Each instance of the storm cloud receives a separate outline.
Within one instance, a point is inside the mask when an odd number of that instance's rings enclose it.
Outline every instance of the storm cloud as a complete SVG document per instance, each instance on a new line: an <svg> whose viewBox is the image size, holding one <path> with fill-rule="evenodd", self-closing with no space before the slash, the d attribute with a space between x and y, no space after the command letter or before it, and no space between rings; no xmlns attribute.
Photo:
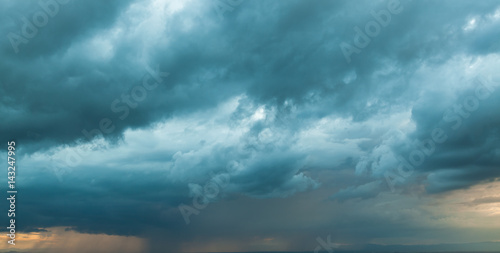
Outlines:
<svg viewBox="0 0 500 253"><path fill-rule="evenodd" d="M16 2L1 1L0 80L0 142L15 140L18 146L18 184L21 189L19 209L20 231L70 230L78 233L129 236L147 239L150 252L207 251L313 250L318 236L330 235L347 248L362 249L367 244L417 244L448 243L494 241L489 232L499 230L500 224L481 218L481 225L457 233L456 215L445 210L456 204L450 196L462 191L470 195L469 202L460 204L460 208L498 203L497 193L482 197L479 189L497 189L500 176L500 106L499 45L500 5L498 1L279 1L68 1L45 0ZM196 209L187 225L178 207L182 204ZM354 48L347 60L342 45ZM204 195L219 181L210 199ZM475 219L464 214L463 220Z"/></svg>

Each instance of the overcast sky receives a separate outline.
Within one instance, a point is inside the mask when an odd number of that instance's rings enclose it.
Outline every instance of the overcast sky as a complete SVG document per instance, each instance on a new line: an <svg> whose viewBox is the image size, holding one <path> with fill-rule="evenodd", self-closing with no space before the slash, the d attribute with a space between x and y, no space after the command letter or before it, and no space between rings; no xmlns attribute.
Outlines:
<svg viewBox="0 0 500 253"><path fill-rule="evenodd" d="M44 1L0 1L0 142L0 163L6 164L6 141L16 140L18 200L17 206L18 246L1 243L0 252L168 252L209 251L328 251L319 241L345 249L364 249L381 245L414 245L443 244L446 251L458 243L473 243L474 250L499 249L500 231L500 1L403 1L242 0ZM7 214L6 201L2 201L0 213ZM6 176L0 179L3 190L7 183ZM6 214L1 224L9 225Z"/></svg>

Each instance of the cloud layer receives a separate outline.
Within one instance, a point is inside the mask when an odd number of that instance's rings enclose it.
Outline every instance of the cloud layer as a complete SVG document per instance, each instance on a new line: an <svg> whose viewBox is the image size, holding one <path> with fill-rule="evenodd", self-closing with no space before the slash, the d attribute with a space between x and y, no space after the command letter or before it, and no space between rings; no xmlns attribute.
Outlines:
<svg viewBox="0 0 500 253"><path fill-rule="evenodd" d="M313 250L318 235L333 234L339 242L352 245L371 243L389 244L458 242L473 232L440 237L442 241L432 241L438 231L454 231L458 223L441 221L456 214L427 209L436 199L498 183L500 176L500 122L497 115L500 104L499 45L500 5L497 1L282 1L152 1L60 2L45 0L38 2L2 2L0 81L0 141L16 140L19 144L19 186L23 188L23 201L19 208L23 222L20 229L29 232L39 228L68 227L82 233L100 233L148 238L151 252L161 251L167 244L170 250ZM196 207L197 198L207 192L208 184L228 178L223 188L219 183L215 196L201 201L208 205L189 217L192 223L187 226L178 208L181 203ZM470 205L499 202L497 194L487 198L471 197ZM499 229L485 224L471 229L480 236ZM341 46L343 42L358 48L347 61ZM369 24L377 24L380 30L371 38ZM385 24L384 13L392 14ZM445 210L450 202L438 204Z"/></svg>

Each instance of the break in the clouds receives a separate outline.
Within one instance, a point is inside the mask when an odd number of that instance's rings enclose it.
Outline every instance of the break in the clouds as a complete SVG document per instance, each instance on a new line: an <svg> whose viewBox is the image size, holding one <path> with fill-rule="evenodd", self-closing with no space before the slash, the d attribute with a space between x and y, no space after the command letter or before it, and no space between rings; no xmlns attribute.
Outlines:
<svg viewBox="0 0 500 253"><path fill-rule="evenodd" d="M0 82L0 142L15 139L19 147L19 187L23 189L19 210L19 229L40 241L46 231L54 231L52 241L32 247L41 250L62 250L50 245L68 229L73 236L104 233L113 236L132 236L138 251L206 251L315 250L317 238L329 235L344 248L361 248L371 244L428 244L495 241L492 231L498 233L498 184L500 176L500 102L499 51L500 3L496 1L228 1L66 1L44 0L40 1L1 1ZM189 214L189 225L179 208L182 204L196 209ZM455 203L457 191L468 196L464 203ZM212 189L208 202L197 198ZM102 240L117 243L123 239L111 237ZM225 182L214 191L213 182Z"/></svg>

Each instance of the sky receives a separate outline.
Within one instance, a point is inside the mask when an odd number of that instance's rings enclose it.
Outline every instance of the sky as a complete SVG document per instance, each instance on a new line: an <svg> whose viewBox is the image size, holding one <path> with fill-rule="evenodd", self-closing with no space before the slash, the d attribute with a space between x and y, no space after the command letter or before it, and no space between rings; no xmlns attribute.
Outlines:
<svg viewBox="0 0 500 253"><path fill-rule="evenodd" d="M16 204L16 245L8 245L6 235L0 245L0 252L208 252L297 251L331 252L346 250L500 250L500 70L500 1L443 1L251 0L141 0L79 1L73 0L1 1L0 6L0 137L0 162L7 169L7 142L16 141L16 182L18 189ZM9 226L7 199L0 204L3 228ZM7 194L7 175L0 178L4 198Z"/></svg>

